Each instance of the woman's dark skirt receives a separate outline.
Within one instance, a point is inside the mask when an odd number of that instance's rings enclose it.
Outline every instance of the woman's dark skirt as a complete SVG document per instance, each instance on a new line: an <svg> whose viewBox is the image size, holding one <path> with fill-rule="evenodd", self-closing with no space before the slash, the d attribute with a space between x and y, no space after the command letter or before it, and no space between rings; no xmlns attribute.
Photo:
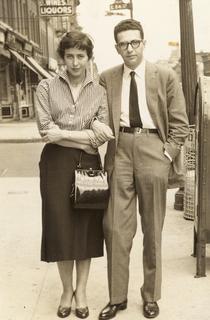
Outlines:
<svg viewBox="0 0 210 320"><path fill-rule="evenodd" d="M46 144L42 152L40 163L40 185L42 201L42 233L41 256L42 261L50 262L68 260L79 260L102 256L103 254L103 230L102 226L103 214L103 210L97 210L73 209L70 198L71 189L74 178L74 171L79 161L81 150L73 148L64 147L53 144ZM82 168L89 168L98 169L99 164L97 155L92 155L82 152Z"/></svg>

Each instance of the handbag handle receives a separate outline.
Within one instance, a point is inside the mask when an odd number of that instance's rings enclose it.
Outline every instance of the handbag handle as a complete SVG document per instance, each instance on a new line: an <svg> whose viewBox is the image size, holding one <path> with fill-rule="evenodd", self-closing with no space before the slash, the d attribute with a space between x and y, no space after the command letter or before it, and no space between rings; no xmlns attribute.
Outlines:
<svg viewBox="0 0 210 320"><path fill-rule="evenodd" d="M82 169L82 155L84 152L85 151L81 151L79 159L79 162L77 166L78 169ZM103 170L101 159L99 152L96 153L98 154L96 154L99 161L99 164L100 170Z"/></svg>

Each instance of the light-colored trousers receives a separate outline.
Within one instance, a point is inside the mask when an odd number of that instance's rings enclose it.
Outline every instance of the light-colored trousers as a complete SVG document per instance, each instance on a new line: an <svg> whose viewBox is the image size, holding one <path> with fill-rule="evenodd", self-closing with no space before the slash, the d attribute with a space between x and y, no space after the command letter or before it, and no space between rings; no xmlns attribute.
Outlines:
<svg viewBox="0 0 210 320"><path fill-rule="evenodd" d="M120 132L118 145L114 163L114 169L110 178L110 198L108 208L104 217L104 229L108 261L108 277L110 300L112 304L120 303L127 299L129 276L129 260L132 243L137 227L137 215L136 200L138 195L139 208L143 235L143 260L144 282L141 288L142 298L146 301L156 301L160 299L161 295L161 238L166 206L166 196L169 170L171 165L170 160L164 155L163 144L157 133L135 133L135 134Z"/></svg>

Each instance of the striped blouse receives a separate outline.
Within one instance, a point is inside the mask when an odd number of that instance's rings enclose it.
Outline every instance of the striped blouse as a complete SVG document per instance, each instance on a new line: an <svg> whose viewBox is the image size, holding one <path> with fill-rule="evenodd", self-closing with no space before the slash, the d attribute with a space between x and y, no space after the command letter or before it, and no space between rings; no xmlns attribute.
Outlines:
<svg viewBox="0 0 210 320"><path fill-rule="evenodd" d="M93 79L89 71L86 72L86 78L75 102L70 87L67 69L54 78L48 79L43 79L39 84L36 91L36 111L38 127L41 136L43 136L43 130L45 131L55 127L67 130L78 130L91 129L91 122L95 116L98 120L108 125L108 108L106 92L104 88L99 84L97 79ZM93 132L89 136L91 145L95 148L101 144L96 138Z"/></svg>

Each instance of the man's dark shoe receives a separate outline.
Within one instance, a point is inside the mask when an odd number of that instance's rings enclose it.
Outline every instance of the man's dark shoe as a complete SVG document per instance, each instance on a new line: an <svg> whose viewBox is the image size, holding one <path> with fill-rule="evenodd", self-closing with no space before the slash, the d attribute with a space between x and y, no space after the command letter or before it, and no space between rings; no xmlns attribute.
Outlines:
<svg viewBox="0 0 210 320"><path fill-rule="evenodd" d="M157 303L158 302L144 302L143 305L143 313L144 317L149 318L154 318L158 316L159 314L159 307Z"/></svg>
<svg viewBox="0 0 210 320"><path fill-rule="evenodd" d="M99 320L108 320L114 318L119 310L125 310L127 307L127 300L124 301L124 302L117 304L112 304L108 303L104 309L103 309L99 315Z"/></svg>

